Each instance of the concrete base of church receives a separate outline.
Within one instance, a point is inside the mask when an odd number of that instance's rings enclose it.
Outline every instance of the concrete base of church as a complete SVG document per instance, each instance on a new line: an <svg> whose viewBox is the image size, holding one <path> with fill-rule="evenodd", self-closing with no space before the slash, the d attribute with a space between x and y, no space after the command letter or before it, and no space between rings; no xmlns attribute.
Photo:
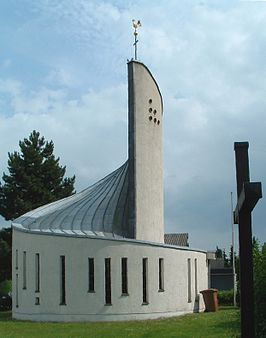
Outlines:
<svg viewBox="0 0 266 338"><path fill-rule="evenodd" d="M117 321L124 321L147 320L154 319L167 318L179 316L195 312L203 312L205 309L200 309L202 310L190 311L163 312L145 314L141 313L114 314L107 315L93 314L73 314L69 315L49 314L25 314L13 312L13 318L19 320L35 321L52 322L84 322L88 321L92 322Z"/></svg>
<svg viewBox="0 0 266 338"><path fill-rule="evenodd" d="M106 239L98 237L53 235L20 231L13 228L13 318L26 320L47 321L106 321L151 319L174 316L204 310L203 300L199 294L200 290L206 289L208 284L207 275L206 253L198 250L155 243L124 239ZM110 304L106 305L106 296L105 261L106 257L110 259L110 278L111 300ZM121 258L127 258L127 278L128 290L127 294L122 294L122 277ZM89 292L89 282L88 261L89 257L94 259L94 292ZM64 273L65 283L65 304L61 305L62 290L60 260L61 256L65 256L65 269ZM143 258L147 259L146 280L146 302L143 304ZM159 287L159 259L163 260L163 286ZM36 253L39 258L39 275L36 277ZM39 285L36 290L36 283L39 278Z"/></svg>

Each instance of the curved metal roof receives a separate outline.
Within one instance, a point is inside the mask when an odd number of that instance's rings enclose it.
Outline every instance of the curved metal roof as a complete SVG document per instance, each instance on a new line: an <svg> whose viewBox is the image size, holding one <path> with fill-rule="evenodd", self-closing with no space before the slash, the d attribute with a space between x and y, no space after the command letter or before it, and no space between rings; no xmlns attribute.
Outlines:
<svg viewBox="0 0 266 338"><path fill-rule="evenodd" d="M111 237L123 237L132 238L132 231L128 226L127 222L128 208L128 161L119 168L98 182L77 194L40 207L21 216L14 220L12 226L16 228L34 232L47 232L60 234L97 235Z"/></svg>

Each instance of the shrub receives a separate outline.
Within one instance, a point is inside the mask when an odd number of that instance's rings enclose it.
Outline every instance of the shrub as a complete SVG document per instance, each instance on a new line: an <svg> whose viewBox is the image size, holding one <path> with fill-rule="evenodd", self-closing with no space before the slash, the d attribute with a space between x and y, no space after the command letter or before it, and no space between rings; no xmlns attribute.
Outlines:
<svg viewBox="0 0 266 338"><path fill-rule="evenodd" d="M11 296L12 284L11 280L6 280L0 283L0 311L4 311L9 310L12 308L12 300Z"/></svg>
<svg viewBox="0 0 266 338"><path fill-rule="evenodd" d="M253 245L253 252L254 274L254 301L255 319L255 323L256 337L260 338L261 337L266 337L266 243L262 247L258 241L254 240Z"/></svg>
<svg viewBox="0 0 266 338"><path fill-rule="evenodd" d="M11 294L12 288L12 281L10 280L6 280L0 283L0 296L4 296L9 294L10 292Z"/></svg>
<svg viewBox="0 0 266 338"><path fill-rule="evenodd" d="M0 311L4 311L11 310L12 306L12 300L11 296L7 295L5 296L0 296Z"/></svg>
<svg viewBox="0 0 266 338"><path fill-rule="evenodd" d="M219 305L233 305L234 301L233 294L233 289L231 290L224 290L218 291L218 299Z"/></svg>

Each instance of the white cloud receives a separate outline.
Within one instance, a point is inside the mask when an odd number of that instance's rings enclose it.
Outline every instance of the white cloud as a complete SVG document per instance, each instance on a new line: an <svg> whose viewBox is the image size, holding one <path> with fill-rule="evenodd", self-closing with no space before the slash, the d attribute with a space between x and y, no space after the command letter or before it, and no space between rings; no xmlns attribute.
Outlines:
<svg viewBox="0 0 266 338"><path fill-rule="evenodd" d="M30 95L25 94L22 84L16 83L15 89L19 87L19 91L9 91L14 112L12 116L4 116L0 114L0 135L6 141L2 143L1 155L5 158L8 151L17 149L19 139L26 138L33 129L37 129L48 139L53 139L56 147L56 153L62 158L63 164L67 164L71 176L76 173L78 189L85 188L92 179L96 180L121 164L126 158L127 129L126 120L127 116L126 95L126 87L122 85L96 92L91 91L74 100L68 100L65 93L57 90L53 91L43 87ZM4 170L7 161L1 161L1 169ZM11 81L7 80L8 86ZM98 156L100 150L101 156ZM117 151L113 152L116 147Z"/></svg>
<svg viewBox="0 0 266 338"><path fill-rule="evenodd" d="M64 69L54 69L52 70L51 70L45 79L44 82L53 86L53 85L66 86L68 87L71 86L73 80L72 79L70 74Z"/></svg>
<svg viewBox="0 0 266 338"><path fill-rule="evenodd" d="M22 86L20 82L16 80L10 79L0 79L0 90L1 92L15 97L16 96L20 94Z"/></svg>

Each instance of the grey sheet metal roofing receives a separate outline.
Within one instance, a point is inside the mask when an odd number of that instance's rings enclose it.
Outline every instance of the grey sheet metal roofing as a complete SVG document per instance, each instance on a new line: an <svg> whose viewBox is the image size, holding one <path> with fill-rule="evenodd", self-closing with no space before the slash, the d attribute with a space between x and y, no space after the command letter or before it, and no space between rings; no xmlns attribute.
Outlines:
<svg viewBox="0 0 266 338"><path fill-rule="evenodd" d="M44 232L60 234L83 235L94 235L110 237L121 237L132 238L132 231L128 227L127 221L128 209L128 162L125 162L122 166L98 182L77 194L40 207L21 216L14 220L12 226L18 229L35 232Z"/></svg>

